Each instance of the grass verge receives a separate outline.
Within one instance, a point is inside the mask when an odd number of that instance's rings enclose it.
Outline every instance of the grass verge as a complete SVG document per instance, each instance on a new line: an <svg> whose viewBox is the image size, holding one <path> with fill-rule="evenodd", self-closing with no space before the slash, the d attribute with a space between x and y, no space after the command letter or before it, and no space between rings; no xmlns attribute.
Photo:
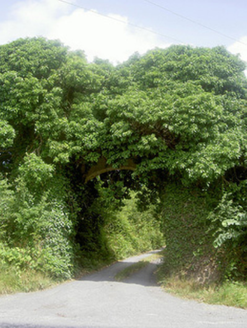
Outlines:
<svg viewBox="0 0 247 328"><path fill-rule="evenodd" d="M58 284L66 281L66 279L60 279L29 269L23 270L17 270L15 266L4 264L0 264L0 295L7 294L11 294L19 292L29 292L41 290L52 287ZM98 270L112 263L112 261L108 260L97 259L92 256L91 258L83 258L82 262L76 269L74 275L72 279L76 279L80 278L85 275Z"/></svg>
<svg viewBox="0 0 247 328"><path fill-rule="evenodd" d="M209 285L203 285L199 283L194 280L190 280L184 277L179 277L179 272L175 275L167 275L166 271L166 267L165 262L163 265L159 266L156 275L158 284L166 291L176 296L188 299L192 299L197 301L206 303L210 304L231 306L240 308L247 309L247 281L238 281L234 282L228 280L221 284L216 284L212 283ZM166 249L160 253L165 258L166 256Z"/></svg>
<svg viewBox="0 0 247 328"><path fill-rule="evenodd" d="M28 292L32 291L41 290L49 287L58 283L58 280L53 279L41 273L39 273L33 270L26 270L22 272L16 270L16 268L11 266L1 265L0 268L0 294L8 294L20 292Z"/></svg>
<svg viewBox="0 0 247 328"><path fill-rule="evenodd" d="M204 302L209 304L213 304L230 306L242 308L247 309L247 282L233 282L227 281L220 285L214 285L204 286L194 282L176 277L163 278L161 279L160 274L158 274L159 278L158 279L160 284L166 291L171 293L174 295L184 298L196 300L200 302Z"/></svg>

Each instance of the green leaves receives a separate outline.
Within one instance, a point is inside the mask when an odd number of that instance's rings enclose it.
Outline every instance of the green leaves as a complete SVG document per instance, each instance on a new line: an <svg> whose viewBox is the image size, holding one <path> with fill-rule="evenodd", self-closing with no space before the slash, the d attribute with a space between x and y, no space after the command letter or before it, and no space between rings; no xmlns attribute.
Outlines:
<svg viewBox="0 0 247 328"><path fill-rule="evenodd" d="M212 234L214 238L213 245L219 252L223 252L225 258L222 264L226 278L234 278L238 277L245 278L247 267L246 261L247 243L247 230L246 185L246 181L242 181L237 184L230 184L224 193L218 204L212 212L208 214L208 219L210 222L210 227L208 231Z"/></svg>
<svg viewBox="0 0 247 328"><path fill-rule="evenodd" d="M11 264L18 270L32 269L43 272L59 278L69 278L71 275L73 261L74 257L73 244L70 239L73 226L66 201L65 182L58 175L51 180L51 173L54 173L52 167L42 162L43 161L32 153L20 169L20 177L13 182L13 185L8 184L5 179L0 179L0 224L1 228L0 259L1 262Z"/></svg>
<svg viewBox="0 0 247 328"><path fill-rule="evenodd" d="M57 69L61 66L64 61L67 50L59 41L50 41L43 38L27 38L17 40L11 43L0 47L0 68L1 72L6 72L13 71L17 72L20 77L24 78L31 74L33 76L39 79L47 79L50 75L52 71Z"/></svg>
<svg viewBox="0 0 247 328"><path fill-rule="evenodd" d="M241 205L235 204L231 198L232 195L224 194L221 201L214 211L208 218L218 225L218 227L214 234L215 234L216 238L214 242L215 247L221 247L225 242L230 241L236 246L244 241L247 234L246 230L247 224L247 214L245 209Z"/></svg>
<svg viewBox="0 0 247 328"><path fill-rule="evenodd" d="M59 43L39 38L22 40L0 47L2 58L0 62L0 116L4 122L1 135L5 146L12 145L12 158L18 157L18 151L22 145L26 145L22 152L22 156L28 151L39 155L46 161L64 165L70 162L71 158L76 158L89 164L104 154L109 163L113 163L116 167L129 158L144 159L145 165L140 164L136 171L151 171L155 168L169 170L173 173L178 172L187 180L203 180L207 183L222 175L227 170L235 165L241 156L244 148L245 132L244 109L246 105L246 83L240 71L245 68L241 61L221 48L210 49L175 46L168 49L151 51L144 56L134 57L127 62L115 68L108 63L96 60L94 64L87 64L83 52L70 52ZM39 51L37 57L33 58L35 51Z"/></svg>
<svg viewBox="0 0 247 328"><path fill-rule="evenodd" d="M9 125L7 121L1 120L0 121L0 149L7 148L11 146L12 146L15 136L15 132L14 128L10 125Z"/></svg>
<svg viewBox="0 0 247 328"><path fill-rule="evenodd" d="M39 187L46 184L48 180L52 178L54 171L54 166L44 163L44 161L38 156L34 154L27 154L27 155L24 159L24 163L19 167L20 177L24 179L25 181L30 187L31 188L35 186Z"/></svg>

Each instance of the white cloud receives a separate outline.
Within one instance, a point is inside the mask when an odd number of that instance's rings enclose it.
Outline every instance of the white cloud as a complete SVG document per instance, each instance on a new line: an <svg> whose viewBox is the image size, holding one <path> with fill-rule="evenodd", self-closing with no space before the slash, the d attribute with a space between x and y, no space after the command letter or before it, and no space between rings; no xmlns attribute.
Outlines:
<svg viewBox="0 0 247 328"><path fill-rule="evenodd" d="M29 0L23 0L16 3L12 7L7 20L1 22L0 25L1 34L0 35L0 43L3 44L11 41L21 37L32 37L41 35L46 36L49 31L54 25L55 21L62 15L69 13L68 7L62 6L58 1L48 0L43 0L41 1L37 0L33 1Z"/></svg>
<svg viewBox="0 0 247 328"><path fill-rule="evenodd" d="M111 14L105 17L92 12L83 10L58 1L50 0L26 0L20 2L14 7L8 20L0 23L0 45L22 37L44 36L50 39L59 39L73 50L79 49L84 50L89 60L91 60L96 56L104 59L108 59L114 63L121 62L125 60L136 51L143 53L155 47L166 47L170 45L160 41L156 35L129 25L127 17ZM122 23L117 21L121 19Z"/></svg>

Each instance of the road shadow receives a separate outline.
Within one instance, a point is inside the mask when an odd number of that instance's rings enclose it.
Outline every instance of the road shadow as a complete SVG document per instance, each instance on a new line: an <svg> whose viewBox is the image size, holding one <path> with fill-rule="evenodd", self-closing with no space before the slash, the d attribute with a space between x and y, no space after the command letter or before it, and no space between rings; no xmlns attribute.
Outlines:
<svg viewBox="0 0 247 328"><path fill-rule="evenodd" d="M133 262L128 262L122 261L124 262L119 262L115 263L108 267L92 274L85 275L77 280L81 281L102 282L112 282L119 283L115 278L116 274L127 268L134 264ZM148 263L147 265L133 274L129 277L121 281L120 283L132 284L136 284L141 285L147 287L153 286L157 286L155 274L158 264L154 263Z"/></svg>

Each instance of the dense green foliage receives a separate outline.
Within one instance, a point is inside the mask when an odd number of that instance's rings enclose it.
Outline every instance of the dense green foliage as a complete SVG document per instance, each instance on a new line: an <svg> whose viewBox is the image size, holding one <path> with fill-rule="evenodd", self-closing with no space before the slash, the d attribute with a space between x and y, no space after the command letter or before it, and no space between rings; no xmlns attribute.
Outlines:
<svg viewBox="0 0 247 328"><path fill-rule="evenodd" d="M245 64L236 56L231 55L222 46L211 49L178 46L150 51L144 56L134 55L126 62L115 67L106 61L98 60L89 65L82 51L71 52L58 41L49 41L42 38L22 39L0 47L0 162L1 178L0 213L1 261L14 264L20 269L28 267L60 277L70 277L78 260L90 252L95 252L104 258L125 256L133 251L140 251L162 244L162 235L158 232L162 219L170 256L182 266L195 253L203 253L209 244L218 247L217 253L229 254L226 271L232 271L233 266L241 267L242 274L246 274L246 206L245 202L246 160L246 119L247 81L244 74ZM131 158L137 165L135 172L110 172L85 184L83 174L102 157L106 158L108 164L116 168ZM150 208L142 215L130 201L121 212L124 198L129 198L131 189L135 190L139 199L139 208ZM184 220L190 221L188 226L183 224Z"/></svg>
<svg viewBox="0 0 247 328"><path fill-rule="evenodd" d="M211 212L208 218L210 220L211 226L209 232L213 231L214 241L214 246L218 249L223 249L225 250L224 254L225 256L223 264L227 267L225 268L228 278L236 277L247 278L247 218L246 214L247 208L246 198L247 192L246 180L237 184L233 184L228 187L227 192L225 192L217 207Z"/></svg>
<svg viewBox="0 0 247 328"><path fill-rule="evenodd" d="M105 224L104 229L111 251L114 255L115 258L125 258L132 255L146 251L146 250L157 249L164 245L164 237L161 231L161 222L156 218L155 208L152 204L147 211L140 212L138 209L137 200L133 193L131 198L124 201L124 205L120 211L116 211L112 205L103 211L101 206L101 212L105 217Z"/></svg>
<svg viewBox="0 0 247 328"><path fill-rule="evenodd" d="M41 161L32 153L21 166L19 175L12 186L7 184L6 179L1 180L0 191L1 189L0 200L1 235L0 251L1 261L6 262L15 266L17 270L24 270L28 268L40 271L44 273L48 272L57 277L70 277L72 262L74 255L73 243L71 241L73 226L65 200L65 194L63 178L58 176L57 177L45 176L52 174L51 166ZM31 168L34 166L35 170Z"/></svg>

